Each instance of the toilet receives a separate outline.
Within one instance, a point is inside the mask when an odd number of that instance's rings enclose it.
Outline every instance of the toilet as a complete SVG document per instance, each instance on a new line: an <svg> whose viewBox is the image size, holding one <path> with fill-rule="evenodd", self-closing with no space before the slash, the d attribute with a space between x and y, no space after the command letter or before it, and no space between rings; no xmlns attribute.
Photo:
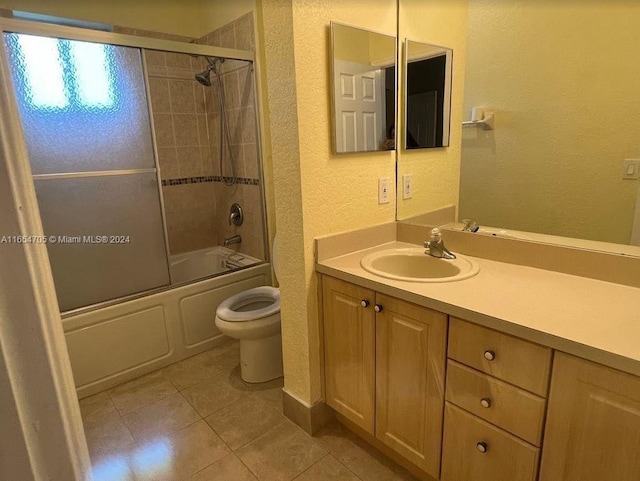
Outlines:
<svg viewBox="0 0 640 481"><path fill-rule="evenodd" d="M282 345L280 318L280 292L278 288L267 286L262 286L241 292L228 298L219 305L216 311L215 325L222 333L232 338L239 339L240 345L241 378L248 383L261 383L283 376ZM277 240L273 242L273 264L276 277L278 274L277 249Z"/></svg>

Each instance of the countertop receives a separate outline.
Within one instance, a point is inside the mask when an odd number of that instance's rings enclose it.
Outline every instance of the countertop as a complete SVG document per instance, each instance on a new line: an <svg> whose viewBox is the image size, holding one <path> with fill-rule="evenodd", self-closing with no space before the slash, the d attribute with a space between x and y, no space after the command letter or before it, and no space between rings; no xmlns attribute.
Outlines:
<svg viewBox="0 0 640 481"><path fill-rule="evenodd" d="M358 285L497 330L635 375L640 376L640 289L628 286L524 266L465 256L476 261L480 267L479 274L461 281L428 283L407 282L383 278L365 271L360 265L360 260L365 254L389 248L417 247L415 244L396 241L316 262L317 271Z"/></svg>

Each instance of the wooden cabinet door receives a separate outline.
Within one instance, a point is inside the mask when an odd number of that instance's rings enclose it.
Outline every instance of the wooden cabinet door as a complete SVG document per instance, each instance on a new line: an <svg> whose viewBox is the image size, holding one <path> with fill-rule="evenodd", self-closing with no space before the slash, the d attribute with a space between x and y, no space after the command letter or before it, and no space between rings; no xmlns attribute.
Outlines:
<svg viewBox="0 0 640 481"><path fill-rule="evenodd" d="M375 303L383 308L376 316L376 437L400 454L435 478L439 477L444 401L447 315L383 295L377 294Z"/></svg>
<svg viewBox="0 0 640 481"><path fill-rule="evenodd" d="M323 299L325 374L325 395L327 404L370 434L374 435L374 384L375 380L374 365L375 346L374 313L374 292L334 278L324 276L322 282ZM369 304L365 308L362 304L362 300Z"/></svg>
<svg viewBox="0 0 640 481"><path fill-rule="evenodd" d="M543 449L540 481L640 481L640 378L564 354L558 353L555 358L549 402L548 414Z"/></svg>

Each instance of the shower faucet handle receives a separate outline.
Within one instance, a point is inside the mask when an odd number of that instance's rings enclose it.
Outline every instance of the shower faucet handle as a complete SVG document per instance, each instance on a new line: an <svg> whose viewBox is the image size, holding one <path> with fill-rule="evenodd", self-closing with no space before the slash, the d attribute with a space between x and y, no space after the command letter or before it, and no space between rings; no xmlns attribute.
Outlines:
<svg viewBox="0 0 640 481"><path fill-rule="evenodd" d="M229 220L229 225L233 224L237 226L242 225L244 219L243 216L243 209L237 202L231 205Z"/></svg>

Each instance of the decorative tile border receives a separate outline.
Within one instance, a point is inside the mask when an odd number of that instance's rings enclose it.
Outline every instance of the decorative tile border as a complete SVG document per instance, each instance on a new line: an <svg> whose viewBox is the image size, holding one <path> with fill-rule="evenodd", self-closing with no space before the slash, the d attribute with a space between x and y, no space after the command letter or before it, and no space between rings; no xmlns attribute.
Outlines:
<svg viewBox="0 0 640 481"><path fill-rule="evenodd" d="M190 184L212 182L218 182L231 181L232 177L212 176L199 176L197 177L189 177L173 179L163 179L161 182L163 186L168 186ZM248 185L260 185L260 179L236 177L236 182L234 183Z"/></svg>

